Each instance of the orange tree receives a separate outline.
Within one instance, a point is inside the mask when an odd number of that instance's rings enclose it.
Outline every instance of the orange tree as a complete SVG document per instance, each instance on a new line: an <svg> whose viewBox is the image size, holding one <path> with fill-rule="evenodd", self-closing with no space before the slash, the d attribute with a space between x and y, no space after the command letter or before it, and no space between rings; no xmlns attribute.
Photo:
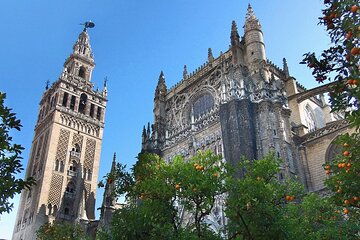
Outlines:
<svg viewBox="0 0 360 240"><path fill-rule="evenodd" d="M58 222L56 221L52 223L47 223L41 226L37 232L37 236L36 240L52 240L56 239L61 240L65 239L80 240L85 240L90 239L80 225L78 223Z"/></svg>
<svg viewBox="0 0 360 240"><path fill-rule="evenodd" d="M339 206L343 207L342 212L349 221L359 219L360 215L359 203L360 187L360 137L359 133L360 125L360 111L359 107L360 91L359 83L360 79L360 44L359 40L360 34L360 17L359 2L352 0L324 0L325 8L323 11L323 15L320 19L320 24L325 25L333 44L329 49L323 51L320 58L316 57L314 53L306 53L303 63L307 63L309 67L313 69L313 74L318 82L322 82L326 79L337 82L329 94L332 111L343 112L350 125L355 128L355 133L351 135L347 134L338 138L338 143L341 154L331 163L324 165L325 170L329 177L326 184L333 193L332 200Z"/></svg>
<svg viewBox="0 0 360 240"><path fill-rule="evenodd" d="M229 191L229 196L226 203L226 215L229 219L229 223L227 227L229 239L288 239L289 230L284 227L284 220L286 205L299 202L303 194L302 187L299 183L290 179L282 181L278 181L278 175L280 171L280 160L275 158L273 154L269 154L262 159L253 161L243 160L240 166L244 173L243 178L230 178L228 183Z"/></svg>
<svg viewBox="0 0 360 240"><path fill-rule="evenodd" d="M12 138L9 133L13 130L17 130L20 131L21 125L20 120L17 119L15 114L7 107L6 107L4 102L6 97L5 93L0 92L0 215L5 212L10 212L13 207L13 203L9 203L9 199L13 198L16 194L20 193L23 189L28 188L35 184L35 180L33 178L29 178L25 180L17 178L16 174L20 173L23 169L21 162L21 153L24 148L19 145L12 142Z"/></svg>
<svg viewBox="0 0 360 240"><path fill-rule="evenodd" d="M221 157L215 155L208 151L203 153L199 152L195 157L186 160L179 156L175 157L170 163L166 163L163 159L153 154L140 154L137 162L133 168L131 174L134 181L124 180L130 176L124 173L117 174L117 176L124 179L116 182L128 184L128 188L119 191L127 194L128 203L126 207L115 212L110 229L110 234L113 239L219 239L218 235L210 230L204 222L205 218L210 214L214 206L216 196L225 192L225 180L228 175L222 162L220 161ZM182 212L186 212L188 218L186 222L182 222L183 219L178 215ZM123 172L124 168L119 170Z"/></svg>

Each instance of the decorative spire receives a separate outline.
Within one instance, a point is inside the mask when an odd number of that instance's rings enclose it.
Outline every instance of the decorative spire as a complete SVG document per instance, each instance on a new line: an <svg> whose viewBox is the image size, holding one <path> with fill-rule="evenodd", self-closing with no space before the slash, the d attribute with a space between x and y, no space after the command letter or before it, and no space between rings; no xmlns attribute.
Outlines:
<svg viewBox="0 0 360 240"><path fill-rule="evenodd" d="M246 20L252 19L256 19L256 15L255 17L251 4L249 2L246 16Z"/></svg>
<svg viewBox="0 0 360 240"><path fill-rule="evenodd" d="M48 79L46 82L45 90L48 90L49 88L50 81Z"/></svg>
<svg viewBox="0 0 360 240"><path fill-rule="evenodd" d="M161 71L158 81L158 82L155 92L155 99L164 99L165 96L167 92L167 88L165 83L165 79L163 71Z"/></svg>
<svg viewBox="0 0 360 240"><path fill-rule="evenodd" d="M239 46L240 44L240 40L238 32L237 26L235 21L232 21L231 32L231 46Z"/></svg>
<svg viewBox="0 0 360 240"><path fill-rule="evenodd" d="M244 29L245 29L245 33L250 30L255 29L261 29L261 26L256 16L255 15L253 10L250 4L249 3L247 11L245 24Z"/></svg>
<svg viewBox="0 0 360 240"><path fill-rule="evenodd" d="M147 136L150 136L150 122L148 122L147 131Z"/></svg>
<svg viewBox="0 0 360 240"><path fill-rule="evenodd" d="M184 64L183 77L184 80L188 78L187 66L185 65Z"/></svg>
<svg viewBox="0 0 360 240"><path fill-rule="evenodd" d="M90 44L90 39L88 34L86 31L82 31L79 36L73 47L73 54L75 55L79 55L86 58L91 59L93 62L93 56Z"/></svg>
<svg viewBox="0 0 360 240"><path fill-rule="evenodd" d="M113 159L112 163L111 172L114 173L116 169L116 152L114 152Z"/></svg>
<svg viewBox="0 0 360 240"><path fill-rule="evenodd" d="M289 71L286 58L283 58L283 70L285 74L286 78L290 77L289 76Z"/></svg>
<svg viewBox="0 0 360 240"><path fill-rule="evenodd" d="M210 48L208 48L208 62L212 62L214 59L212 52L212 49Z"/></svg>

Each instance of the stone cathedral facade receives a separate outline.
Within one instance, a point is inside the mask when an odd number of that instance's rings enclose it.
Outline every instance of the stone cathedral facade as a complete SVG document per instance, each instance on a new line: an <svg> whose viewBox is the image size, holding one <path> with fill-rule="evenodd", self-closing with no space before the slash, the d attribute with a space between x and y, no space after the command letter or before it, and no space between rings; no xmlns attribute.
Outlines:
<svg viewBox="0 0 360 240"><path fill-rule="evenodd" d="M73 47L73 52L66 60L60 77L51 87L47 86L40 102L40 108L31 150L30 157L26 172L26 177L34 176L37 184L30 189L22 192L13 235L13 240L24 240L35 239L35 232L42 224L57 219L67 221L75 221L87 223L95 218L95 200L104 124L104 119L107 100L107 92L106 81L102 91L95 90L91 78L92 72L95 66L88 33L84 28Z"/></svg>
<svg viewBox="0 0 360 240"><path fill-rule="evenodd" d="M167 88L163 72L161 72L155 92L154 103L154 123L143 129L142 138L142 152L155 152L169 162L178 154L190 159L197 151L209 149L218 154L222 154L225 161L236 165L244 155L249 159L260 159L271 150L284 161L278 179L298 176L308 191L321 191L324 187L323 182L326 177L322 166L326 161L330 161L336 151L333 141L338 134L349 131L347 122L339 115L331 113L324 96L329 90L330 84L308 90L289 74L289 70L285 58L280 69L266 58L266 50L260 23L249 4L244 27L244 35L240 38L236 23L232 22L230 38L231 44L229 49L215 58L209 48L207 62L189 75L184 65L183 79L173 87ZM215 230L225 224L226 219L221 208L221 195L208 222Z"/></svg>

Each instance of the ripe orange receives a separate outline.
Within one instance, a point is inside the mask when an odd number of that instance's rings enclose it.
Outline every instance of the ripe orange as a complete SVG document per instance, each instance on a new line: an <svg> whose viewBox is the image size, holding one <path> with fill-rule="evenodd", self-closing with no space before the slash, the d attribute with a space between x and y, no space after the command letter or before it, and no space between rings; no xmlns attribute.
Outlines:
<svg viewBox="0 0 360 240"><path fill-rule="evenodd" d="M353 199L354 201L358 201L360 199L358 198L360 197L357 196L353 197Z"/></svg>
<svg viewBox="0 0 360 240"><path fill-rule="evenodd" d="M350 152L348 151L344 151L343 155L345 156L349 156Z"/></svg>
<svg viewBox="0 0 360 240"><path fill-rule="evenodd" d="M324 168L326 169L324 170L330 170L331 168L331 166L330 165L326 165Z"/></svg>
<svg viewBox="0 0 360 240"><path fill-rule="evenodd" d="M360 52L360 48L355 47L351 49L351 54L354 55L358 55Z"/></svg>
<svg viewBox="0 0 360 240"><path fill-rule="evenodd" d="M354 79L353 80L352 84L355 85L357 85L358 84L358 80Z"/></svg>
<svg viewBox="0 0 360 240"><path fill-rule="evenodd" d="M346 204L346 205L350 204L350 202L347 198L345 201L344 199L344 204Z"/></svg>
<svg viewBox="0 0 360 240"><path fill-rule="evenodd" d="M349 168L353 165L351 163L347 163L346 167L347 166Z"/></svg>
<svg viewBox="0 0 360 240"><path fill-rule="evenodd" d="M358 9L358 6L357 5L353 5L350 9L350 10L352 13L356 13Z"/></svg>
<svg viewBox="0 0 360 240"><path fill-rule="evenodd" d="M349 211L348 209L344 209L343 211L346 215L347 213L348 215Z"/></svg>
<svg viewBox="0 0 360 240"><path fill-rule="evenodd" d="M180 184L176 184L175 186L176 190L179 190L180 188Z"/></svg>
<svg viewBox="0 0 360 240"><path fill-rule="evenodd" d="M330 170L326 170L325 174L326 173L327 174L331 174L331 171Z"/></svg>
<svg viewBox="0 0 360 240"><path fill-rule="evenodd" d="M338 168L342 168L342 163L338 163L337 167L338 165Z"/></svg>
<svg viewBox="0 0 360 240"><path fill-rule="evenodd" d="M218 173L216 171L213 175L214 177L218 177Z"/></svg>
<svg viewBox="0 0 360 240"><path fill-rule="evenodd" d="M341 165L342 168L346 167L346 165L347 164L343 163Z"/></svg>
<svg viewBox="0 0 360 240"><path fill-rule="evenodd" d="M345 148L349 147L349 144L348 143L344 143L343 145Z"/></svg>
<svg viewBox="0 0 360 240"><path fill-rule="evenodd" d="M346 56L346 60L349 61L350 61L351 56L350 56L349 52Z"/></svg>
<svg viewBox="0 0 360 240"><path fill-rule="evenodd" d="M346 40L347 38L348 40L352 38L353 34L352 31L349 31L346 36Z"/></svg>
<svg viewBox="0 0 360 240"><path fill-rule="evenodd" d="M339 189L338 188L337 193L342 193L342 191L343 190Z"/></svg>
<svg viewBox="0 0 360 240"><path fill-rule="evenodd" d="M290 196L290 201L292 201L296 198L294 196Z"/></svg>
<svg viewBox="0 0 360 240"><path fill-rule="evenodd" d="M353 83L353 79L349 79L347 82L347 84L352 85Z"/></svg>

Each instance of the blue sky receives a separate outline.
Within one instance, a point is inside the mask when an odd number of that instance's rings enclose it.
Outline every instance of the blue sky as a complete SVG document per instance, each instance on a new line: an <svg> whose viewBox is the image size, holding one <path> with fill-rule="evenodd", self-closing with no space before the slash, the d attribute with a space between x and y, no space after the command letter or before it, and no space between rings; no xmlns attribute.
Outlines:
<svg viewBox="0 0 360 240"><path fill-rule="evenodd" d="M215 57L227 50L230 43L231 20L237 21L239 34L243 35L243 26L248 2L252 4L254 10L262 25L267 57L278 66L282 67L282 58L287 57L290 72L298 81L307 87L317 86L308 68L299 64L303 54L309 51L319 52L330 44L323 26L317 25L322 6L322 0L296 0L291 1L275 0L270 1L258 0L243 1L239 0L216 1L212 0L180 0L170 1L160 0L148 1L144 0L132 1L106 0L102 1L88 0L68 0L56 1L34 0L2 0L0 4L1 35L0 40L0 90L7 93L7 105L14 109L23 126L22 131L13 133L14 141L25 147L23 154L25 167L28 158L40 100L47 80L55 81L61 73L63 63L72 51L72 47L82 29L79 24L91 19L97 25L89 31L96 64L92 79L96 86L102 87L104 77L108 77L109 102L105 118L105 127L99 176L103 176L109 170L113 153L117 152L118 160L129 165L133 164L141 146L141 136L142 126L153 119L153 96L160 70L164 71L167 87L172 86L182 78L183 65L187 65L188 72L191 72L207 60L207 50L210 46ZM11 213L0 216L0 238L11 238L17 208ZM102 191L98 191L97 206L101 203ZM17 204L19 196L13 200Z"/></svg>

